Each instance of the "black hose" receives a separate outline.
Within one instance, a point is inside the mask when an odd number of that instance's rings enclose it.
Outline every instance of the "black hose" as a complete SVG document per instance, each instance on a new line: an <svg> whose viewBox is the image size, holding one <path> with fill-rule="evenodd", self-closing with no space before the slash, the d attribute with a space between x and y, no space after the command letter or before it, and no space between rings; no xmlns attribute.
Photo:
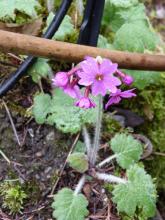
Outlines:
<svg viewBox="0 0 165 220"><path fill-rule="evenodd" d="M100 28L103 12L104 8L105 0L98 0L100 1L92 0L87 0L85 11L82 24L81 27L78 42L76 43L80 44L92 46L97 46L97 44Z"/></svg>
<svg viewBox="0 0 165 220"><path fill-rule="evenodd" d="M23 75L27 73L28 68L35 62L37 58L32 56L28 56L24 62L20 65L16 72L12 73L9 78L0 85L0 97L3 97L15 84ZM63 0L59 9L56 13L54 18L47 30L43 36L43 38L51 39L55 33L58 29L61 23L69 8L72 2L72 0Z"/></svg>

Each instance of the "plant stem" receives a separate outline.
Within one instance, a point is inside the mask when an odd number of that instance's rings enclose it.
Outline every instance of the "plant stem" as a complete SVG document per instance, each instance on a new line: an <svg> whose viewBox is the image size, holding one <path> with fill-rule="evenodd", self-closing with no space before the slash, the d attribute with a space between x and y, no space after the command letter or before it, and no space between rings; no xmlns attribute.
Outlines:
<svg viewBox="0 0 165 220"><path fill-rule="evenodd" d="M127 183L127 180L123 179L119 177L114 176L114 175L102 173L96 172L96 177L101 180L103 180L107 182L114 183L118 183L118 184L122 183L123 184Z"/></svg>
<svg viewBox="0 0 165 220"><path fill-rule="evenodd" d="M90 162L93 166L95 163L97 158L97 154L99 147L99 143L100 135L102 120L102 97L103 96L99 95L99 102L97 110L97 117L96 122L95 133L93 146L91 155L90 160Z"/></svg>
<svg viewBox="0 0 165 220"><path fill-rule="evenodd" d="M91 140L88 132L86 126L84 126L83 129L83 135L86 149L87 153L88 159L90 159L91 151Z"/></svg>
<svg viewBox="0 0 165 220"><path fill-rule="evenodd" d="M106 164L110 162L112 160L116 158L118 156L115 154L107 158L98 164L97 167L101 168L102 167Z"/></svg>
<svg viewBox="0 0 165 220"><path fill-rule="evenodd" d="M86 179L86 175L84 174L79 181L75 189L74 194L75 195L79 194L81 191L84 185Z"/></svg>

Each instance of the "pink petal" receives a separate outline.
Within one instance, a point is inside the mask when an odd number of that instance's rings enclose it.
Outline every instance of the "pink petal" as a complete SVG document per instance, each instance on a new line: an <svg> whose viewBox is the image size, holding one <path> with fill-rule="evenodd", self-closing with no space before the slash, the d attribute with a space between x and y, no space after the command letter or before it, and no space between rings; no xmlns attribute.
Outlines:
<svg viewBox="0 0 165 220"><path fill-rule="evenodd" d="M108 76L104 76L104 78L107 82L107 80L110 81L111 81L111 83L117 86L121 85L121 83L120 79L112 75L110 76L106 77Z"/></svg>
<svg viewBox="0 0 165 220"><path fill-rule="evenodd" d="M66 86L69 80L69 78L67 74L67 72L58 72L54 77L52 80L54 86L58 87L62 87Z"/></svg>
<svg viewBox="0 0 165 220"><path fill-rule="evenodd" d="M116 96L120 96L121 92L121 90L120 89L116 89L118 90L114 93L111 93L110 95L111 97Z"/></svg>
<svg viewBox="0 0 165 220"><path fill-rule="evenodd" d="M99 73L99 70L98 65L95 59L91 57L88 57L88 59L80 63L80 65L84 73L85 72L90 74L94 74L95 72L95 74Z"/></svg>
<svg viewBox="0 0 165 220"><path fill-rule="evenodd" d="M105 107L107 109L110 105L119 103L121 100L122 99L118 96L114 96L116 97L111 97L107 103Z"/></svg>
<svg viewBox="0 0 165 220"><path fill-rule="evenodd" d="M82 72L77 75L81 78L80 79L78 83L81 85L88 86L92 84L94 80L94 76L89 73L88 74L84 72Z"/></svg>
<svg viewBox="0 0 165 220"><path fill-rule="evenodd" d="M121 82L117 77L111 76L107 76L109 77L104 77L104 82L103 80L104 84L104 85L106 89L106 90L110 90L112 93L116 93L117 89L116 85L117 86L121 84Z"/></svg>
<svg viewBox="0 0 165 220"><path fill-rule="evenodd" d="M92 93L95 97L96 96L100 94L103 96L105 96L106 92L106 89L104 85L103 81L98 81L96 79L92 85Z"/></svg>
<svg viewBox="0 0 165 220"><path fill-rule="evenodd" d="M63 91L67 94L73 98L80 98L81 97L81 93L79 88L76 84L73 88L71 85L67 85L67 86L63 88Z"/></svg>
<svg viewBox="0 0 165 220"><path fill-rule="evenodd" d="M96 106L96 104L88 97L82 97L74 104L77 106L81 108L85 108L86 109L91 108L95 108Z"/></svg>
<svg viewBox="0 0 165 220"><path fill-rule="evenodd" d="M114 63L113 65L112 62L110 60L106 59L105 58L100 66L100 72L104 74L111 74L117 71L118 64Z"/></svg>
<svg viewBox="0 0 165 220"><path fill-rule="evenodd" d="M126 90L128 91L121 92L120 96L124 98L129 98L134 97L137 95L131 91L134 91L136 89L132 89L130 90Z"/></svg>
<svg viewBox="0 0 165 220"><path fill-rule="evenodd" d="M111 84L108 89L109 89L110 92L115 93L117 92L117 87L115 85Z"/></svg>

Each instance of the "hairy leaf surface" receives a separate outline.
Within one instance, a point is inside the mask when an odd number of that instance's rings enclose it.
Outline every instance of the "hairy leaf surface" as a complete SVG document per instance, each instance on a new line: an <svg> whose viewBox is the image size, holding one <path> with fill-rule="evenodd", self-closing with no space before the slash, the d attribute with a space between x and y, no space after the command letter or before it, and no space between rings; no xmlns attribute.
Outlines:
<svg viewBox="0 0 165 220"><path fill-rule="evenodd" d="M155 50L157 39L155 33L148 27L148 23L143 21L135 21L131 23L126 23L123 25L121 27L116 33L114 42L113 44L116 49L121 50L129 51L134 52L142 52L142 53L146 50L151 50L151 51Z"/></svg>
<svg viewBox="0 0 165 220"><path fill-rule="evenodd" d="M41 78L44 78L50 75L51 77L52 73L52 70L49 64L48 65L48 60L43 58L38 58L36 62L33 65L28 71L28 72L32 77L33 81L37 83L38 82L39 82Z"/></svg>
<svg viewBox="0 0 165 220"><path fill-rule="evenodd" d="M119 184L115 186L114 185L113 196L113 201L117 204L117 208L119 212L123 212L132 217L135 213L137 209L141 210L143 217L143 219L147 219L150 217L154 216L156 208L156 192L155 185L153 184L151 176L146 173L145 170L137 165L134 165L130 167L130 168L127 172L128 182L125 184Z"/></svg>
<svg viewBox="0 0 165 220"><path fill-rule="evenodd" d="M111 140L110 145L111 143L111 148L115 154L116 155L118 164L123 168L128 168L133 164L139 160L142 153L142 146L139 141L135 140L131 135L121 134L116 134Z"/></svg>
<svg viewBox="0 0 165 220"><path fill-rule="evenodd" d="M68 157L68 161L70 166L77 171L81 173L83 173L88 170L88 161L87 157L84 153L80 153L76 152L78 153L73 153Z"/></svg>
<svg viewBox="0 0 165 220"><path fill-rule="evenodd" d="M0 20L5 21L3 22L8 22L15 21L16 16L16 12L20 12L23 13L28 16L32 18L36 18L37 16L36 7L40 7L40 4L35 0L0 0Z"/></svg>
<svg viewBox="0 0 165 220"><path fill-rule="evenodd" d="M87 215L88 215L88 211L87 208L88 202L84 195L82 194L74 195L74 193L71 189L67 188L64 188L58 192L54 197L54 201L52 205L52 208L56 210L53 213L53 217L57 219L58 220L84 220Z"/></svg>
<svg viewBox="0 0 165 220"><path fill-rule="evenodd" d="M64 41L66 36L68 35L72 35L75 30L74 31L74 27L72 23L71 17L68 15L66 15L63 20L59 28L53 37L53 39L57 40ZM47 26L45 29L45 31L50 24L54 17L55 16L53 12L50 12L46 22Z"/></svg>
<svg viewBox="0 0 165 220"><path fill-rule="evenodd" d="M106 0L108 1L115 6L118 7L128 8L137 4L138 4L138 0L116 0L118 1L114 0Z"/></svg>
<svg viewBox="0 0 165 220"><path fill-rule="evenodd" d="M55 124L57 128L65 133L69 132L72 133L77 133L80 129L81 131L81 126L86 123L94 123L96 120L96 108L94 109L81 109L75 106L74 105L75 100L71 98L67 95L61 90L59 89L55 89L52 98L50 95L41 93L35 96L34 101L33 113L35 118L38 123L42 124L44 123L52 125Z"/></svg>
<svg viewBox="0 0 165 220"><path fill-rule="evenodd" d="M161 72L153 71L148 71L132 70L123 70L123 72L124 72L132 76L133 76L134 80L133 85L134 86L139 89L142 90L146 87L150 85L151 84L157 84L161 81L162 77L161 78L162 74Z"/></svg>

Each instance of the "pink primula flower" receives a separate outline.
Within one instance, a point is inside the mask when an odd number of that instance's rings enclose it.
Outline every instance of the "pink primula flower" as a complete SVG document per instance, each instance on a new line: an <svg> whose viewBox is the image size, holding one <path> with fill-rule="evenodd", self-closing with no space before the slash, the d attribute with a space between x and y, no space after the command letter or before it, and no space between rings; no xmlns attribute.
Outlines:
<svg viewBox="0 0 165 220"><path fill-rule="evenodd" d="M58 72L52 80L54 86L58 87L62 87L66 86L69 80L69 78L67 72Z"/></svg>
<svg viewBox="0 0 165 220"><path fill-rule="evenodd" d="M124 84L130 86L133 82L134 80L132 76L126 75L125 76L122 80Z"/></svg>
<svg viewBox="0 0 165 220"><path fill-rule="evenodd" d="M79 87L76 85L67 84L66 86L62 88L64 92L70 96L70 97L75 98L80 98L81 94Z"/></svg>
<svg viewBox="0 0 165 220"><path fill-rule="evenodd" d="M83 97L79 99L75 104L75 106L79 106L78 107L87 109L90 108L95 108L96 106L96 104L88 97Z"/></svg>
<svg viewBox="0 0 165 220"><path fill-rule="evenodd" d="M81 95L79 87L76 83L76 80L75 83L73 80L71 84L70 79L69 73L71 72L60 72L56 74L52 80L53 84L52 82L53 86L55 86L61 88L63 91L71 97L74 98L80 98Z"/></svg>
<svg viewBox="0 0 165 220"><path fill-rule="evenodd" d="M132 89L124 91L122 92L119 88L116 93L112 93L110 94L110 98L105 107L106 107L106 110L110 105L114 104L118 104L122 99L123 98L128 98L135 97L136 95L133 91L136 89Z"/></svg>
<svg viewBox="0 0 165 220"><path fill-rule="evenodd" d="M113 64L110 60L106 59L102 59L102 61L101 63L99 59L97 62L97 58L95 59L91 57L87 57L86 60L80 63L81 70L82 71L78 72L78 77L79 75L80 79L78 83L81 85L87 86L91 86L91 90L93 95L96 96L100 93L103 97L105 95L108 90L109 90L114 93L117 91L117 86L121 84L121 82L118 78L113 75L113 73L115 73L117 69L118 64Z"/></svg>
<svg viewBox="0 0 165 220"><path fill-rule="evenodd" d="M121 77L123 83L126 85L130 86L133 82L134 80L132 76L128 75L127 75L118 69L116 72L119 77Z"/></svg>

